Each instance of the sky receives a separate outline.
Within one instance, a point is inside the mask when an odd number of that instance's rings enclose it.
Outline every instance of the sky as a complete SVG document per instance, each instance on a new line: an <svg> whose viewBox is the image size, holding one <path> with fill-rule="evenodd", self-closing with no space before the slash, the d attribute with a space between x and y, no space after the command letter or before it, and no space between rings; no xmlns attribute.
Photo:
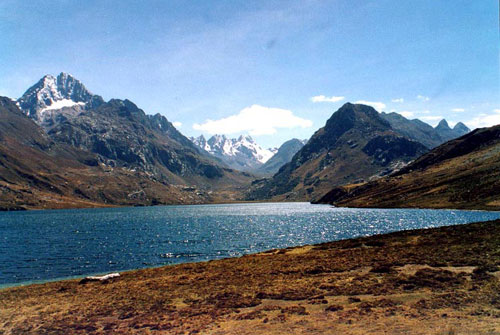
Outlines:
<svg viewBox="0 0 500 335"><path fill-rule="evenodd" d="M105 1L35 0L0 0L0 95L18 98L44 75L68 72L83 82L89 90L107 100L114 98L129 99L149 114L162 113L185 135L194 136L224 133L232 137L248 133L263 147L274 147L293 137L304 139L310 137L344 102L358 102L373 105L378 111L397 112L408 118L418 118L434 126L444 117L452 125L461 120L471 128L500 124L499 5L497 0L466 1L460 0L332 0L326 1L304 0L273 1L229 0L195 1L185 0L153 1L109 0Z"/></svg>

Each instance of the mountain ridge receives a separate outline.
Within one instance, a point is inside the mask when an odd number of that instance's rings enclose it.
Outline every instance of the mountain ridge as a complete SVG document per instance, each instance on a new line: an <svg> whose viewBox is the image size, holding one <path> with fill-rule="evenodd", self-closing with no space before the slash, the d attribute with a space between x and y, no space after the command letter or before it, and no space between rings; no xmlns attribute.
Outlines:
<svg viewBox="0 0 500 335"><path fill-rule="evenodd" d="M405 136L409 138L420 142L430 149L434 148L451 139L459 137L471 131L470 129L460 122L456 124L453 129L449 127L447 122L444 118L435 128L426 123L418 119L409 120L400 114L395 112L389 113L382 112L380 116L390 123L391 127Z"/></svg>
<svg viewBox="0 0 500 335"><path fill-rule="evenodd" d="M272 178L266 180L256 181L247 194L247 199L252 200L264 199L283 200L309 200L321 196L330 189L332 185L339 185L375 177L389 173L403 166L409 161L417 157L428 150L424 145L403 136L393 130L388 122L382 118L374 108L365 105L346 103L340 108L326 121L325 126L316 131L314 135L308 140L307 144L294 155L290 163L284 164Z"/></svg>
<svg viewBox="0 0 500 335"><path fill-rule="evenodd" d="M395 173L382 179L359 185L347 185L334 188L316 202L321 203L329 203L338 206L361 207L388 207L451 208L500 210L500 125L487 128L479 128L459 138L447 142L429 152Z"/></svg>
<svg viewBox="0 0 500 335"><path fill-rule="evenodd" d="M251 175L227 168L209 155L200 150L162 115L148 115L129 100L112 99L106 102L99 96L91 94L80 81L69 75L62 73L57 76L45 76L32 86L16 102L9 98L2 98L1 110L3 123L0 128L4 130L0 136L0 158L5 159L0 162L6 169L3 187L6 195L0 207L13 208L24 202L26 208L50 207L54 208L120 205L147 205L163 203L204 203L231 199L235 200L240 188L250 183Z"/></svg>

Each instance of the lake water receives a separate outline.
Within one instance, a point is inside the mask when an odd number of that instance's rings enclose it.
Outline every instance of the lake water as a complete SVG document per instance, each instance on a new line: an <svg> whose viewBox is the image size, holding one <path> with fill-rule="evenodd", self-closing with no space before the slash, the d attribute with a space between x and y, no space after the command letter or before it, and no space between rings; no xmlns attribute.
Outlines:
<svg viewBox="0 0 500 335"><path fill-rule="evenodd" d="M9 212L0 213L0 285L4 286L100 273L186 262L191 262L238 256L270 249L301 245L409 229L434 227L500 218L500 212L444 210L394 209L357 209L335 208L325 205L312 205L308 203L266 203L262 204L245 204L147 207Z"/></svg>

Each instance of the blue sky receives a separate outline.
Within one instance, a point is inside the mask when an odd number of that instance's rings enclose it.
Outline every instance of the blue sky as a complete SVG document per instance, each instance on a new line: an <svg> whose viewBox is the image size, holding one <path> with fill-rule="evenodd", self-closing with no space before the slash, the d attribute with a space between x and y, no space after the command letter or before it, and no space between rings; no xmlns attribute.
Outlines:
<svg viewBox="0 0 500 335"><path fill-rule="evenodd" d="M189 1L185 0L153 1L73 1L1 0L0 5L0 94L16 98L45 74L72 73L93 92L106 98L129 98L148 113L161 113L171 121L180 122L179 129L188 136L211 132L250 133L262 146L275 146L292 137L306 138L325 123L332 113L347 101L374 103L378 110L394 111L435 124L443 117L452 122L463 121L472 128L500 123L500 96L498 4L496 0L466 1L457 0L297 1Z"/></svg>

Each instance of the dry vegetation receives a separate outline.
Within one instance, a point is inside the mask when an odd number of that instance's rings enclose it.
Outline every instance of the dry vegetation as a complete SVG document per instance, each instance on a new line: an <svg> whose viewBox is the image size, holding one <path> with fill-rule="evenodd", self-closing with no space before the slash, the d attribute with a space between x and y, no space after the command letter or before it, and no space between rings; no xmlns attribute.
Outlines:
<svg viewBox="0 0 500 335"><path fill-rule="evenodd" d="M0 334L274 334L500 334L500 221L425 230L418 230L267 252L238 258L126 272L121 277L105 283L94 282L83 284L73 280L4 289L0 291Z"/></svg>
<svg viewBox="0 0 500 335"><path fill-rule="evenodd" d="M500 125L495 127L479 129L460 138L446 143L424 155L395 175L362 184L342 186L333 189L317 202L324 203L332 203L337 206L356 207L376 207L399 208L403 207L426 208L450 208L500 210Z"/></svg>

